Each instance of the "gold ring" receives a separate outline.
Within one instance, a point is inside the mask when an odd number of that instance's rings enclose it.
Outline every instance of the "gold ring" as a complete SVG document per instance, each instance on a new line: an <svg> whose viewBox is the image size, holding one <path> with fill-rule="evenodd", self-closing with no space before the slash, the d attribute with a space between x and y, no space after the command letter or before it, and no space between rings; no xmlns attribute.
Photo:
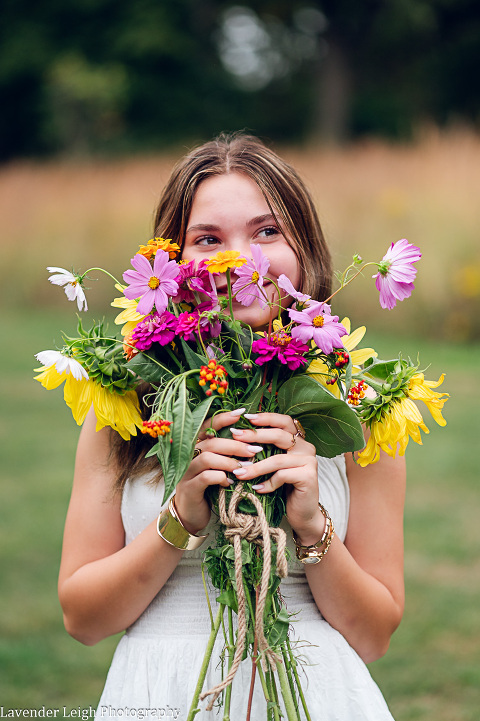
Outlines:
<svg viewBox="0 0 480 721"><path fill-rule="evenodd" d="M304 439L305 439L305 431L301 423L296 418L292 418L292 420L295 426L296 430L295 437L299 436Z"/></svg>
<svg viewBox="0 0 480 721"><path fill-rule="evenodd" d="M202 452L203 451L199 448L195 448L194 451L193 455L193 459L197 458Z"/></svg>
<svg viewBox="0 0 480 721"><path fill-rule="evenodd" d="M288 448L284 450L289 451L292 449L293 449L296 444L296 435L298 434L292 434L292 445Z"/></svg>

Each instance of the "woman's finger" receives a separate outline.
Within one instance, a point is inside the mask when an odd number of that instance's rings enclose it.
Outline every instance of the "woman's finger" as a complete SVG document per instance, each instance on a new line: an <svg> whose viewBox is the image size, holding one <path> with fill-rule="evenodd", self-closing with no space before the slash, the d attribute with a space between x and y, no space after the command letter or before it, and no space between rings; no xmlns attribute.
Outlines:
<svg viewBox="0 0 480 721"><path fill-rule="evenodd" d="M199 438L202 440L206 438L205 431L210 428L212 428L216 431L229 426L237 422L246 409L244 408L240 408L232 411L217 414L212 417L207 418L202 425L199 434Z"/></svg>
<svg viewBox="0 0 480 721"><path fill-rule="evenodd" d="M310 454L314 455L315 450L313 445L304 440L302 436L297 435L290 430L277 427L264 427L252 429L240 429L233 427L230 430L235 440L240 440L245 443L272 444L285 451L294 451L295 453Z"/></svg>
<svg viewBox="0 0 480 721"><path fill-rule="evenodd" d="M253 458L255 455L263 450L262 445L245 443L235 439L216 438L208 438L197 443L196 448L203 452L209 451L220 455L231 456L237 456L249 458Z"/></svg>
<svg viewBox="0 0 480 721"><path fill-rule="evenodd" d="M285 483L297 486L318 485L317 472L317 462L315 457L286 454L276 454L253 464L236 468L231 472L242 482L254 480L260 476L272 474L270 479L262 483L261 491L268 492L275 490Z"/></svg>

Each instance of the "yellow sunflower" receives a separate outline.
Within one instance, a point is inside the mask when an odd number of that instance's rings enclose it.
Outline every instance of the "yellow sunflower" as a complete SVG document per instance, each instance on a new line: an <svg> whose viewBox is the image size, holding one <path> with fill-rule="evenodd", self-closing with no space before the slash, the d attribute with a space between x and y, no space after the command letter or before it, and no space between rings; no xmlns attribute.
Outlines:
<svg viewBox="0 0 480 721"><path fill-rule="evenodd" d="M345 317L340 323L346 328L348 334L342 337L343 344L350 356L352 363L352 372L355 374L361 370L360 366L364 364L367 359L373 357L378 357L374 349L368 348L354 350L363 338L366 332L366 327L362 326L351 332L351 325L349 317ZM337 398L341 397L340 391L337 383L327 385L327 381L329 377L329 369L322 359L314 359L310 364L306 372L311 375L314 379L325 387Z"/></svg>
<svg viewBox="0 0 480 721"><path fill-rule="evenodd" d="M434 387L438 387L444 381L444 375L440 376L439 382L425 381L423 373L417 373L409 380L405 391L406 397L393 400L379 422L375 420L370 424L370 436L364 450L359 454L357 459L360 466L365 466L378 461L382 450L394 458L398 449L399 456L404 454L410 438L418 444L422 445L420 429L428 434L429 430L424 423L422 415L413 400L422 400L427 406L434 420L442 427L447 424L440 411L449 396L430 390Z"/></svg>
<svg viewBox="0 0 480 721"><path fill-rule="evenodd" d="M65 380L64 397L65 401L72 411L72 415L78 425L82 425L89 410L93 404L97 420L96 431L108 425L119 433L124 440L129 440L131 435L137 435L137 427L142 428L143 421L141 417L137 394L134 390L128 391L123 395L108 391L99 384L92 380L83 378L76 380L71 373L58 373L54 365L44 368L38 369L39 373L35 378L48 390L56 388Z"/></svg>
<svg viewBox="0 0 480 721"><path fill-rule="evenodd" d="M141 320L142 320L147 316L139 314L136 310L139 301L135 299L128 299L124 296L114 299L111 305L117 308L123 308L124 310L116 316L115 323L120 325L124 324L121 330L122 335L126 336L132 332ZM116 283L115 288L123 293L125 286Z"/></svg>
<svg viewBox="0 0 480 721"><path fill-rule="evenodd" d="M240 257L240 251L220 251L215 255L205 260L206 269L211 273L225 273L229 268L242 267L248 260L244 257Z"/></svg>

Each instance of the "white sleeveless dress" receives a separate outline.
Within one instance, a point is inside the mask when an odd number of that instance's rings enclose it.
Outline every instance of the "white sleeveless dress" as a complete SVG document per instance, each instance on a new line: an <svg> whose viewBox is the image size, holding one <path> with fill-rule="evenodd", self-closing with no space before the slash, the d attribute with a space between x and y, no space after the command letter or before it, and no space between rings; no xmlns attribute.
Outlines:
<svg viewBox="0 0 480 721"><path fill-rule="evenodd" d="M202 547L196 551L186 552L175 570L154 600L120 640L113 659L97 711L97 719L145 719L170 718L186 721L210 631L210 621L201 572ZM303 565L296 560L290 529L285 518L282 525L286 529L293 560L289 561L289 576L281 582L281 590L289 613L293 613L290 637L296 641L297 655L301 657L300 677L312 721L393 721L387 705L364 663L339 632L332 628L322 617L315 604L307 583ZM349 508L349 489L343 455L333 459L318 458L320 499L331 515L337 535L344 541L347 528ZM148 478L140 478L126 484L122 502L122 514L127 545L159 514L164 484L153 486L147 483ZM248 657L241 665L234 679L230 717L231 721L245 720L251 673L251 661ZM223 635L220 629L203 689L210 689L222 679L218 661L223 644ZM266 717L264 697L257 676L251 717L252 721L263 721ZM201 711L195 717L195 721L220 721L222 717L215 708L207 713L207 700L200 703ZM212 518L207 529L212 539L216 520ZM216 589L210 588L214 616Z"/></svg>

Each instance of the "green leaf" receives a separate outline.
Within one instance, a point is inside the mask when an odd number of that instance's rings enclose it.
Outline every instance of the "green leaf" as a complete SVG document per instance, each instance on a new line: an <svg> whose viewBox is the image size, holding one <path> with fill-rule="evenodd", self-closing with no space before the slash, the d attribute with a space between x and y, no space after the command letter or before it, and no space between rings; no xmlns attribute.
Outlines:
<svg viewBox="0 0 480 721"><path fill-rule="evenodd" d="M238 604L235 589L231 586L222 592L216 599L217 602L231 608L234 612L238 614Z"/></svg>
<svg viewBox="0 0 480 721"><path fill-rule="evenodd" d="M269 646L273 648L282 644L285 642L288 635L289 625L289 619L288 614L285 608L281 608L274 623L267 631L266 635Z"/></svg>
<svg viewBox="0 0 480 721"><path fill-rule="evenodd" d="M184 375L177 387L177 398L173 401L172 416L171 460L175 469L174 482L175 486L183 476L192 458L194 442L192 413L189 407L186 386Z"/></svg>
<svg viewBox="0 0 480 721"><path fill-rule="evenodd" d="M278 404L280 412L296 418L301 422L306 432L306 440L315 445L317 454L321 456L330 458L343 453L361 449L366 445L360 421L354 411L342 400L337 399L333 396L322 386L307 376L295 376L283 384L278 393Z"/></svg>
<svg viewBox="0 0 480 721"><path fill-rule="evenodd" d="M368 358L364 364L364 372L374 378L386 380L389 375L394 372L396 364L398 363L398 359L386 360L381 360L377 358Z"/></svg>
<svg viewBox="0 0 480 721"><path fill-rule="evenodd" d="M175 374L167 367L162 364L155 358L153 353L149 352L148 354L144 353L139 353L132 358L128 363L128 368L135 372L139 377L149 383L158 384L164 378L172 378Z"/></svg>

